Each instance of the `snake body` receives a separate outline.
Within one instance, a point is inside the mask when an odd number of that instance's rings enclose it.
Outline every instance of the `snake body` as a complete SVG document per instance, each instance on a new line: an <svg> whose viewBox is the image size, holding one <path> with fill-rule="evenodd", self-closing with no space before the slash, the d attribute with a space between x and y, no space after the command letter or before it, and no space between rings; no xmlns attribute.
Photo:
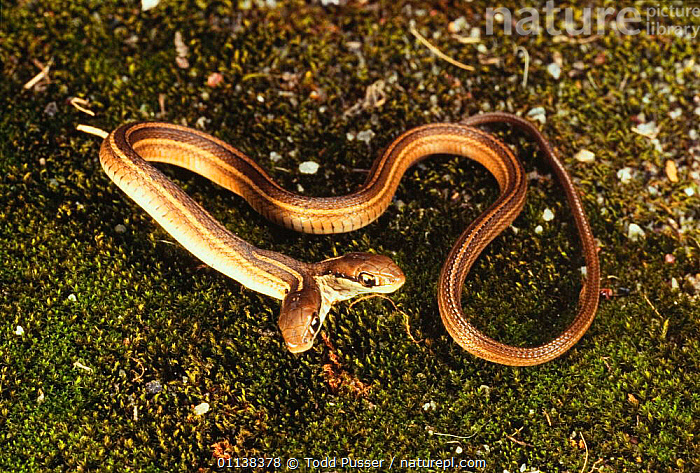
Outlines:
<svg viewBox="0 0 700 473"><path fill-rule="evenodd" d="M310 349L333 302L371 292L393 292L405 282L403 272L388 258L377 254L354 253L316 263L304 263L275 252L257 248L230 232L149 162L160 162L180 166L204 176L241 196L255 209L273 222L299 231L322 234L348 232L371 223L387 209L405 171L417 162L433 154L459 155L478 161L493 174L500 188L499 198L462 233L450 252L438 282L438 299L441 316L448 333L463 347L475 355L494 362L510 365L535 365L554 359L565 352L583 336L594 318L598 302L599 268L595 242L580 199L568 174L545 139L533 125L517 116L503 113L492 113L471 117L460 123L429 124L412 129L397 137L374 163L364 185L354 193L337 197L315 198L301 196L283 189L252 159L223 141L194 129L166 123L134 123L121 126L106 137L100 151L100 161L107 175L188 250L211 267L231 277L250 289L283 300L279 324L288 347L293 353ZM461 292L467 273L482 250L517 217L524 204L527 182L522 164L504 143L474 126L495 122L511 123L532 135L563 186L581 238L587 271L577 315L567 329L552 341L531 349L504 345L486 336L470 323L461 306Z"/></svg>

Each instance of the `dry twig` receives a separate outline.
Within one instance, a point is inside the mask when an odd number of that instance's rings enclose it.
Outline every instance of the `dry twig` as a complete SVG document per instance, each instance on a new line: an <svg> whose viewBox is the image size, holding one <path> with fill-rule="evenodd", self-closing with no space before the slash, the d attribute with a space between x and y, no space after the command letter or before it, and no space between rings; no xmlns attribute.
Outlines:
<svg viewBox="0 0 700 473"><path fill-rule="evenodd" d="M425 46L438 57L455 66L463 69L469 71L473 71L476 69L471 66L458 61L448 56L433 45L424 37L411 25L409 31Z"/></svg>
<svg viewBox="0 0 700 473"><path fill-rule="evenodd" d="M91 116L95 116L94 112L86 107L89 105L89 101L78 97L70 97L69 102L72 106L78 110Z"/></svg>
<svg viewBox="0 0 700 473"><path fill-rule="evenodd" d="M27 90L32 88L43 79L48 79L48 74L51 66L53 62L53 58L51 58L48 63L44 66L39 63L35 61L35 65L41 69L39 73L34 76L34 77L24 84L23 88Z"/></svg>
<svg viewBox="0 0 700 473"><path fill-rule="evenodd" d="M80 124L76 126L76 130L80 131L97 136L103 139L107 137L109 133L104 131L98 128L87 125Z"/></svg>

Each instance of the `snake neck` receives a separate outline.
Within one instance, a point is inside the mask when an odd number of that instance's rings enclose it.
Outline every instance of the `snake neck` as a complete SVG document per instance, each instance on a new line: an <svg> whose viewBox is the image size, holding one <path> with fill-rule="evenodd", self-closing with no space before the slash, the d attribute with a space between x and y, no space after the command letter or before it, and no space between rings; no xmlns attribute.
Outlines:
<svg viewBox="0 0 700 473"><path fill-rule="evenodd" d="M332 274L315 275L313 278L317 285L322 298L322 307L326 306L328 310L334 303L350 299L358 295L358 292L342 284L342 280Z"/></svg>

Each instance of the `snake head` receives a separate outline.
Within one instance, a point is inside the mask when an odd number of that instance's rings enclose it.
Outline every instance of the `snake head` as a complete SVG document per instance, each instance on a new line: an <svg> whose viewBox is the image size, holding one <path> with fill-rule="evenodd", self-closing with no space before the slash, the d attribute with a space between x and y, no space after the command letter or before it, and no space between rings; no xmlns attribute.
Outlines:
<svg viewBox="0 0 700 473"><path fill-rule="evenodd" d="M284 299L278 324L288 349L293 353L303 352L311 348L314 340L319 332L328 310L322 310L322 297L317 286L313 284L307 284L302 289L288 294Z"/></svg>
<svg viewBox="0 0 700 473"><path fill-rule="evenodd" d="M327 260L321 263L326 265L325 272L335 277L327 280L327 284L335 286L334 290L339 293L338 300L348 299L357 295L369 293L391 293L400 288L405 283L405 275L392 259L383 255L358 252L353 252L340 257Z"/></svg>
<svg viewBox="0 0 700 473"><path fill-rule="evenodd" d="M335 302L349 299L358 295L370 293L392 293L404 284L405 277L401 269L388 257L369 253L350 253L338 258L334 258L317 263L314 270L316 275L311 279L305 281L302 289L287 294L283 301L282 308L278 324L280 328L288 349L293 353L303 352L311 348L331 307Z"/></svg>

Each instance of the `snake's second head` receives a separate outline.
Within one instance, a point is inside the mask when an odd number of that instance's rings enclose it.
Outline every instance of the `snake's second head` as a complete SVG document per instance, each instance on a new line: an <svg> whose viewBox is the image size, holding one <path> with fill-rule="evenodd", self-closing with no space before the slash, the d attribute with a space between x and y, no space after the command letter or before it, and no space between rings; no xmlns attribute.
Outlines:
<svg viewBox="0 0 700 473"><path fill-rule="evenodd" d="M369 253L350 253L340 257L327 260L316 264L312 281L307 281L302 289L288 294L283 301L279 324L288 349L295 354L311 348L331 307L335 302L349 299L358 295L373 293L388 293L396 291L405 283L405 277L401 269L388 257Z"/></svg>
<svg viewBox="0 0 700 473"><path fill-rule="evenodd" d="M303 352L311 348L314 340L319 331L329 309L323 307L323 301L321 293L314 283L305 285L303 289L290 293L284 298L278 323L288 349L293 353Z"/></svg>
<svg viewBox="0 0 700 473"><path fill-rule="evenodd" d="M336 258L329 259L319 263L321 276L316 278L322 291L325 290L335 292L332 302L349 299L358 295L370 293L391 293L400 288L405 283L405 275L392 259L386 256L368 253L355 252Z"/></svg>

